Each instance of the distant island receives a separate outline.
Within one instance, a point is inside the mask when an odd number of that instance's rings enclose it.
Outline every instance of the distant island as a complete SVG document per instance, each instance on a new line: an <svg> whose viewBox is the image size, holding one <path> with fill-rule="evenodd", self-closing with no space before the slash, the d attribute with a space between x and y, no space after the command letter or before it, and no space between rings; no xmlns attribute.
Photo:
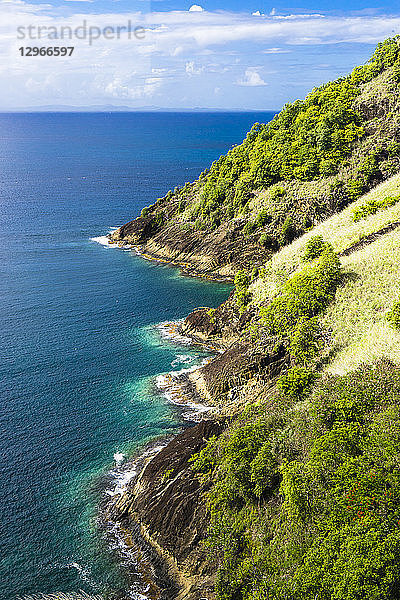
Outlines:
<svg viewBox="0 0 400 600"><path fill-rule="evenodd" d="M92 113L101 112L177 112L181 113L204 112L219 112L223 113L230 112L245 112L252 113L265 112L264 109L257 110L253 109L245 110L232 108L228 111L224 108L200 107L196 107L188 109L180 108L170 108L146 105L137 107L132 107L125 105L96 105L84 106L64 105L55 105L32 106L24 107L19 107L15 108L9 107L1 109L0 112L22 113L37 112L94 112ZM272 113L275 111L271 109Z"/></svg>

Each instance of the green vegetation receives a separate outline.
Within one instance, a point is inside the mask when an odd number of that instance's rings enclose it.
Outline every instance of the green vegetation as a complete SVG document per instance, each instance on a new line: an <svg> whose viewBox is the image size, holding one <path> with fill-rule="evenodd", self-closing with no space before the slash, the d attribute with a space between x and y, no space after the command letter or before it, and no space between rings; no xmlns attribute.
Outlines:
<svg viewBox="0 0 400 600"><path fill-rule="evenodd" d="M307 242L305 246L305 250L303 256L303 261L307 262L319 257L324 251L328 244L324 240L321 235L317 235L310 238Z"/></svg>
<svg viewBox="0 0 400 600"><path fill-rule="evenodd" d="M304 363L313 358L318 351L318 324L314 318L325 309L334 297L336 289L341 279L341 272L340 261L330 246L326 246L321 255L315 262L305 266L300 272L294 275L283 285L280 293L265 307L260 308L260 316L262 325L267 328L270 334L276 336L283 341L287 340L290 353L296 362Z"/></svg>
<svg viewBox="0 0 400 600"><path fill-rule="evenodd" d="M231 149L217 160L193 182L169 192L159 203L160 211L168 203L167 219L162 223L192 223L196 230L209 232L236 218L243 219L243 234L250 237L257 233L260 245L273 249L278 245L285 245L303 233L318 220L345 206L400 169L399 125L392 115L400 111L400 56L397 36L378 45L373 55L366 65L356 68L347 76L313 89L305 99L288 104L267 124L255 123L243 142ZM391 106L391 111L381 107Z"/></svg>
<svg viewBox="0 0 400 600"><path fill-rule="evenodd" d="M397 329L400 329L400 301L396 301L393 306L391 310L386 316L387 320Z"/></svg>
<svg viewBox="0 0 400 600"><path fill-rule="evenodd" d="M316 379L316 373L306 368L298 367L292 367L288 372L282 375L277 382L277 387L282 393L286 397L294 399L299 399L304 395L306 391L309 391Z"/></svg>
<svg viewBox="0 0 400 600"><path fill-rule="evenodd" d="M151 210L150 207L144 207L141 212L141 215L139 215L143 218L147 217L150 213Z"/></svg>
<svg viewBox="0 0 400 600"><path fill-rule="evenodd" d="M235 295L237 303L241 312L243 312L246 306L250 300L251 296L249 292L250 277L243 269L237 272L234 280L235 286Z"/></svg>
<svg viewBox="0 0 400 600"><path fill-rule="evenodd" d="M400 587L400 410L398 404L400 389L400 369L389 362L382 362L376 365L362 368L345 376L331 376L323 378L309 396L311 380L298 393L288 394L277 396L266 405L254 407L236 421L225 434L211 440L203 451L193 459L193 469L212 486L206 497L211 521L207 543L210 554L219 565L216 589L218 600L270 600L286 598L293 600L398 600ZM306 377L306 373L297 371L299 378Z"/></svg>
<svg viewBox="0 0 400 600"><path fill-rule="evenodd" d="M355 208L353 212L353 221L356 222L367 217L367 216L375 214L379 210L387 208L395 204L400 201L400 195L398 196L390 197L386 197L380 200L371 200L362 205Z"/></svg>
<svg viewBox="0 0 400 600"><path fill-rule="evenodd" d="M171 478L172 475L174 471L173 467L172 469L166 470L164 474L163 475L163 480L165 481Z"/></svg>
<svg viewBox="0 0 400 600"><path fill-rule="evenodd" d="M344 77L313 90L305 99L288 105L267 125L256 123L242 144L229 150L194 182L167 194L154 211L154 223L167 224L174 222L207 233L229 222L228 235L246 237L245 243L258 243L261 249L278 250L265 265L248 265L236 273L234 301L243 315L237 322L244 340L253 344L262 360L251 365L250 380L237 378L232 403L249 400L218 438L214 435L190 463L205 487L210 526L205 544L218 569L216 592L218 600L397 600L400 596L400 407L400 283L397 277L400 251L400 163L400 40L398 36L379 44L370 62ZM271 355L278 358L266 375ZM206 311L212 324L215 310ZM152 206L142 216L153 214Z"/></svg>

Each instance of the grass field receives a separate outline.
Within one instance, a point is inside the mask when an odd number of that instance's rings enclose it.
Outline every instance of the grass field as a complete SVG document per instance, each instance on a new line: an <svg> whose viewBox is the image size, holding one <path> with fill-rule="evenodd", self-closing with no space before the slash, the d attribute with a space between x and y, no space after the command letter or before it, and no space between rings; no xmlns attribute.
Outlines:
<svg viewBox="0 0 400 600"><path fill-rule="evenodd" d="M370 363L379 358L387 357L400 365L400 335L386 319L386 314L400 297L400 228L392 231L347 256L342 256L341 261L345 275L334 300L320 319L322 326L330 332L333 342L329 361L326 367L328 371L342 374L355 368L363 362ZM320 235L339 253L371 234L379 231L388 225L400 220L400 202L389 208L381 209L377 213L357 222L353 222L353 210L369 201L400 194L400 173L375 188L342 211L316 226L312 230L279 251L266 266L265 273L251 285L253 303L258 304L274 296L283 282L294 272L302 268L304 264L302 259L307 241L315 235Z"/></svg>

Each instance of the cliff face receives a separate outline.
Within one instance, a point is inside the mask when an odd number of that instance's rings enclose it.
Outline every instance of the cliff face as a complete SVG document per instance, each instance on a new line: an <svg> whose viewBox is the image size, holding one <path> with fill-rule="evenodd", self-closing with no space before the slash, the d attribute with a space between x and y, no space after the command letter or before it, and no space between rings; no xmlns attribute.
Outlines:
<svg viewBox="0 0 400 600"><path fill-rule="evenodd" d="M175 438L145 466L137 478L112 508L112 518L120 522L125 530L129 532L135 545L143 550L149 566L147 570L155 583L152 588L154 597L169 600L197 600L201 598L214 599L217 566L211 561L203 544L207 537L209 519L204 498L210 487L210 483L202 480L191 469L191 457L201 451L213 436L219 437L229 426L230 420L242 410L250 400L268 398L276 380L287 366L289 358L284 347L274 348L272 344L249 343L242 334L256 315L254 309L241 313L238 309L234 293L216 310L200 309L190 314L181 325L181 330L185 335L219 350L218 354L206 365L188 374L188 381L184 382L186 391L191 388L197 398L216 407L209 418L187 429Z"/></svg>
<svg viewBox="0 0 400 600"><path fill-rule="evenodd" d="M224 421L205 420L181 433L147 464L134 484L119 500L113 509L114 515L133 535L141 545L143 537L154 549L162 561L155 566L159 572L168 573L157 582L162 598L184 598L197 599L201 597L213 598L215 568L206 559L206 553L202 546L207 531L208 521L202 496L207 490L207 485L202 485L190 468L189 458L202 449L211 436L221 434L225 426Z"/></svg>
<svg viewBox="0 0 400 600"><path fill-rule="evenodd" d="M314 89L304 100L289 104L268 124L255 124L242 143L232 148L217 160L193 182L169 192L150 206L143 209L140 216L116 230L111 236L111 241L139 246L144 254L181 267L187 274L231 280L239 269L251 270L262 265L277 250L301 235L314 225L338 211L395 173L400 167L400 81L399 37L395 37L379 45L370 61L347 76Z"/></svg>
<svg viewBox="0 0 400 600"><path fill-rule="evenodd" d="M110 237L112 242L117 243L131 244L139 247L144 256L164 261L181 268L185 274L212 278L216 280L231 280L239 268L249 269L254 265L261 265L270 255L270 251L261 247L255 240L247 239L243 236L242 230L245 220L233 224L229 223L222 225L215 231L209 233L185 228L176 223L162 227L155 225L153 217L149 216L131 221L114 232ZM164 202L155 205L157 211L167 204L166 209L171 220L175 216L174 205Z"/></svg>

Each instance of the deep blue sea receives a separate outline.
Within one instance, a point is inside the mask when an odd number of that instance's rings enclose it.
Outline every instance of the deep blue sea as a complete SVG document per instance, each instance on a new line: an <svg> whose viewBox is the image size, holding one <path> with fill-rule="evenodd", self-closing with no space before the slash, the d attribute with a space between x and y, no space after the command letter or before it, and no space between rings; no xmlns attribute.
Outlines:
<svg viewBox="0 0 400 600"><path fill-rule="evenodd" d="M198 305L216 306L228 296L229 286L180 276L176 269L145 260L131 252L107 248L90 240L135 217L141 209L172 188L192 180L233 144L239 143L254 122L270 120L272 113L154 113L0 114L0 316L1 330L0 353L0 599L14 600L17 595L84 590L91 594L125 587L115 556L108 552L96 523L104 476L115 468L114 454L132 455L146 441L181 429L182 413L155 389L155 375L201 360L205 353L193 346L182 347L159 336L156 323L182 318Z"/></svg>

